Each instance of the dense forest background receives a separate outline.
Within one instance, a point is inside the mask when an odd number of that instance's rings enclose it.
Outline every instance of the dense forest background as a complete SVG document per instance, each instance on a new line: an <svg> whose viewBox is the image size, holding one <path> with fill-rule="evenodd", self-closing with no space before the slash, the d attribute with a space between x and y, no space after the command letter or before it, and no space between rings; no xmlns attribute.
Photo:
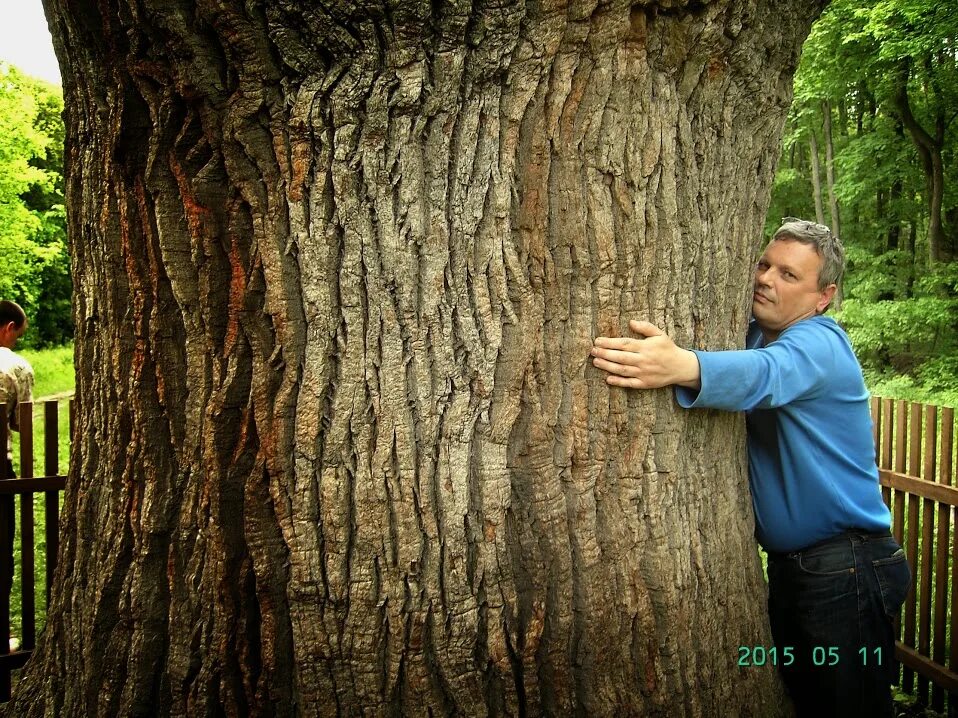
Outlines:
<svg viewBox="0 0 958 718"><path fill-rule="evenodd" d="M958 405L958 246L958 208L955 123L958 111L958 16L946 3L930 0L835 0L815 25L804 49L766 226L771 233L785 216L807 217L829 225L843 238L850 261L837 318L848 330L874 393L950 405ZM22 303L33 323L23 343L34 348L64 344L72 340L71 285L63 200L63 148L62 99L59 87L25 76L13 67L0 63L0 296Z"/></svg>
<svg viewBox="0 0 958 718"><path fill-rule="evenodd" d="M27 311L31 326L21 345L36 348L62 344L72 339L71 284L63 191L64 131L62 118L63 102L60 87L24 75L15 67L0 62L0 298L15 300Z"/></svg>
<svg viewBox="0 0 958 718"><path fill-rule="evenodd" d="M955 260L958 223L955 120L958 113L958 16L952 4L930 0L834 0L821 17L804 46L766 228L773 232L783 216L800 216L830 225L844 241L849 261L841 306L836 316L849 333L873 393L950 405L958 405L958 264Z"/></svg>

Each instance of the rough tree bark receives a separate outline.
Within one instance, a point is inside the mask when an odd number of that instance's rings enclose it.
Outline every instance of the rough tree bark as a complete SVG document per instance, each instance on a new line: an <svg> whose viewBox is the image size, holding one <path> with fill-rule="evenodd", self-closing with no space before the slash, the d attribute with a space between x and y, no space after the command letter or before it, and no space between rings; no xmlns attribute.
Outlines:
<svg viewBox="0 0 958 718"><path fill-rule="evenodd" d="M786 709L773 668L739 668L739 645L771 645L743 459L743 421L735 415L678 411L670 393L611 390L587 360L593 336L623 332L630 317L649 317L687 346L738 347L746 325L751 267L761 232L799 48L822 3L798 1L484 3L389 0L385 4L158 0L45 0L64 73L79 402L60 561L46 630L8 711L14 715L773 715Z"/></svg>

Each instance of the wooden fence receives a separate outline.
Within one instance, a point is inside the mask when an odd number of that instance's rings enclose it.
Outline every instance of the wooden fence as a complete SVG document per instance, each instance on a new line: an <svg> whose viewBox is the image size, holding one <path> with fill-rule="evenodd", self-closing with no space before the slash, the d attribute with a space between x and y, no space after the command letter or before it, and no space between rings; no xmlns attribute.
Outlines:
<svg viewBox="0 0 958 718"><path fill-rule="evenodd" d="M940 712L944 710L946 691L951 704L958 700L958 641L952 640L950 629L958 618L958 592L952 590L958 580L958 534L954 512L958 499L954 470L955 420L953 409L873 397L871 404L876 450L883 495L892 512L892 532L904 549L913 574L913 582L897 626L898 636L896 654L903 667L900 686L902 691L917 696L919 702Z"/></svg>
<svg viewBox="0 0 958 718"><path fill-rule="evenodd" d="M958 617L958 570L958 520L953 516L958 499L955 477L955 410L875 397L871 404L876 449L883 495L893 514L893 534L905 549L914 578L898 627L897 656L903 666L900 688L942 712L946 695L958 702L958 641L951 641L950 628ZM0 576L0 617L0 702L10 698L10 673L25 664L36 641L35 549L34 498L41 493L45 509L46 566L45 587L48 600L58 551L59 497L66 483L58 465L58 401L42 402L44 430L43 474L34 474L33 427L34 404L19 405L20 443L18 478L7 477L7 461L0 461L0 574L4 556L12 556L12 522L15 514L1 503L20 496L21 590L21 625L10 627L10 576ZM6 412L0 412L0 448L6 445L8 430ZM15 651L3 637L12 633L21 641ZM69 419L72 427L74 403L69 401Z"/></svg>
<svg viewBox="0 0 958 718"><path fill-rule="evenodd" d="M59 497L65 485L65 476L59 473L58 458L58 441L59 415L57 401L46 401L37 405L42 407L44 428L43 473L37 477L34 467L34 403L23 403L18 406L20 437L19 466L12 467L20 478L9 477L7 460L0 461L0 574L0 613L0 702L10 699L11 672L24 664L35 646L37 627L34 499L40 493L44 504L46 557L45 590L48 605L58 551L59 529ZM12 566L4 566L13 556L14 531L16 495L20 497L19 519L21 556L20 565L15 568L20 574L21 621L19 626L11 626L11 604ZM8 430L6 411L0 411L0 448L6 452ZM74 405L69 401L69 420L72 427ZM18 637L19 645L13 650L9 637Z"/></svg>

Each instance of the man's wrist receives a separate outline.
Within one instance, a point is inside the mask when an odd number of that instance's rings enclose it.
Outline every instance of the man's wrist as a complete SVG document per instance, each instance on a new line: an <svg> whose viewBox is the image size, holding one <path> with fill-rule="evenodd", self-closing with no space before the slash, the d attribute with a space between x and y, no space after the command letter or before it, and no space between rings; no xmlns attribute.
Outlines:
<svg viewBox="0 0 958 718"><path fill-rule="evenodd" d="M701 380L700 367L697 355L693 351L682 349L682 359L679 365L681 367L678 379L674 384L695 390L701 389Z"/></svg>

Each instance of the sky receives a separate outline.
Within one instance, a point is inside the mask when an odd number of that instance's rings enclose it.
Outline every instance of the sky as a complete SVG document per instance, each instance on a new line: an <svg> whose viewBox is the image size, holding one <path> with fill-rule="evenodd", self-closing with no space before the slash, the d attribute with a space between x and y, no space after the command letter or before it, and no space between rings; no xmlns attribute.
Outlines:
<svg viewBox="0 0 958 718"><path fill-rule="evenodd" d="M46 20L40 0L6 0L15 7L3 13L3 20L0 24L0 59L15 65L26 74L60 85L61 78Z"/></svg>

